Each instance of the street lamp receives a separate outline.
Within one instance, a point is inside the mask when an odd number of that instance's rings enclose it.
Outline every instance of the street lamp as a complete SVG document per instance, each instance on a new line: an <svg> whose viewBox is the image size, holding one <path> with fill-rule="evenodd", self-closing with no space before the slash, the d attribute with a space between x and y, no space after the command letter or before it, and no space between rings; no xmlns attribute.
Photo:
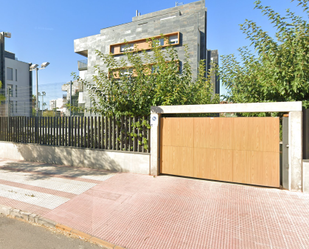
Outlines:
<svg viewBox="0 0 309 249"><path fill-rule="evenodd" d="M38 116L38 70L44 69L51 63L47 62L45 62L41 64L41 68L38 68L38 64L32 64L30 67L30 71L34 71L35 69L36 73L36 116Z"/></svg>

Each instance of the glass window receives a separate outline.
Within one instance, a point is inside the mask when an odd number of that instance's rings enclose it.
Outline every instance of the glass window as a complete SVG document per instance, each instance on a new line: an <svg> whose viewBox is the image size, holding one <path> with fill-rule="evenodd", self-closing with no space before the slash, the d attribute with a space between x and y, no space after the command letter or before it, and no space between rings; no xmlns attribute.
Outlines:
<svg viewBox="0 0 309 249"><path fill-rule="evenodd" d="M13 69L8 67L7 70L7 79L9 80L13 80Z"/></svg>
<svg viewBox="0 0 309 249"><path fill-rule="evenodd" d="M15 69L15 81L17 81L17 69Z"/></svg>
<svg viewBox="0 0 309 249"><path fill-rule="evenodd" d="M121 45L120 51L122 52L133 51L134 49L134 43L130 44L127 44Z"/></svg>
<svg viewBox="0 0 309 249"><path fill-rule="evenodd" d="M171 44L175 44L179 43L178 39L178 35L173 35L169 37L169 43Z"/></svg>
<svg viewBox="0 0 309 249"><path fill-rule="evenodd" d="M14 97L17 97L17 84L15 87L15 94L16 96Z"/></svg>
<svg viewBox="0 0 309 249"><path fill-rule="evenodd" d="M15 113L17 113L17 101L15 101Z"/></svg>
<svg viewBox="0 0 309 249"><path fill-rule="evenodd" d="M120 71L120 75L132 75L133 71L133 68L127 68L125 69L121 69Z"/></svg>
<svg viewBox="0 0 309 249"><path fill-rule="evenodd" d="M164 38L159 38L161 39L157 39L153 40L153 46L157 45L158 46L164 46Z"/></svg>

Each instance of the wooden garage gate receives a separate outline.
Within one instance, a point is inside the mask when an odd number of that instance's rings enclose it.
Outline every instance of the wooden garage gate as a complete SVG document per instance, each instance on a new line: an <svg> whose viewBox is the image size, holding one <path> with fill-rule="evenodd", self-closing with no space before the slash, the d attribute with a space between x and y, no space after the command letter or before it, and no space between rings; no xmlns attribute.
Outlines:
<svg viewBox="0 0 309 249"><path fill-rule="evenodd" d="M167 174L226 181L275 187L280 187L279 150L279 118L267 117L256 117L244 118L240 117L230 118L176 118L169 117L165 118L161 118L160 127L160 173Z"/></svg>

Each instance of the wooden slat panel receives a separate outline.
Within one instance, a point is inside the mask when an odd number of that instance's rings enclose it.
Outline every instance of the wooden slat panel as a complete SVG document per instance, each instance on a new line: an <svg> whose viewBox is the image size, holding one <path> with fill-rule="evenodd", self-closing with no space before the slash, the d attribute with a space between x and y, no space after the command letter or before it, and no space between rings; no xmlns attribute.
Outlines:
<svg viewBox="0 0 309 249"><path fill-rule="evenodd" d="M163 146L172 145L172 141L171 126L172 122L171 120L166 118L162 118L160 122L161 138L161 143Z"/></svg>
<svg viewBox="0 0 309 249"><path fill-rule="evenodd" d="M262 181L263 169L263 152L259 151L249 151L248 162L248 167L250 167L250 184L261 185Z"/></svg>
<svg viewBox="0 0 309 249"><path fill-rule="evenodd" d="M278 117L274 118L276 117L272 118L270 118L268 119L264 128L264 151L278 152L278 154L280 150L279 145L280 137L279 130L280 124L279 119ZM279 132L274 132L274 131L278 131Z"/></svg>
<svg viewBox="0 0 309 249"><path fill-rule="evenodd" d="M233 159L233 150L227 150L219 149L218 148L217 153L218 158L215 158L218 160L217 167L217 172L216 179L222 181L233 181L233 163L232 165Z"/></svg>
<svg viewBox="0 0 309 249"><path fill-rule="evenodd" d="M251 180L251 168L249 165L248 159L250 156L250 152L242 150L233 150L233 158L232 162L233 168L233 180L234 182L250 184Z"/></svg>
<svg viewBox="0 0 309 249"><path fill-rule="evenodd" d="M244 150L257 151L263 151L263 140L265 123L263 119L265 118L248 118L249 125L248 126L250 138L249 136L248 147L247 149Z"/></svg>
<svg viewBox="0 0 309 249"><path fill-rule="evenodd" d="M191 118L172 118L166 120L171 121L170 127L171 131L171 144L172 146L176 146L193 147L193 119Z"/></svg>
<svg viewBox="0 0 309 249"><path fill-rule="evenodd" d="M205 139L209 140L208 147L209 148L219 148L219 119L215 118L208 118L209 120L209 128L206 127L204 128L209 130L209 136L206 138Z"/></svg>
<svg viewBox="0 0 309 249"><path fill-rule="evenodd" d="M225 119L220 118L216 118L216 119L218 123L218 148L229 150L230 150L234 149L233 136L233 119L235 118L223 118Z"/></svg>
<svg viewBox="0 0 309 249"><path fill-rule="evenodd" d="M264 172L263 176L263 180L264 180L261 185L268 186L276 187L280 187L280 183L279 160L279 153L277 152L263 152L263 167L264 165L263 172Z"/></svg>
<svg viewBox="0 0 309 249"><path fill-rule="evenodd" d="M177 170L175 161L173 159L173 153L174 147L170 146L163 146L165 145L161 146L161 173L166 174L177 174L178 171Z"/></svg>
<svg viewBox="0 0 309 249"><path fill-rule="evenodd" d="M178 169L178 174L176 175L180 175L192 177L193 175L194 168L193 161L193 148L185 147L174 147L173 156L173 160L176 164L176 166Z"/></svg>
<svg viewBox="0 0 309 249"><path fill-rule="evenodd" d="M233 140L234 144L233 149L236 150L240 151L241 150L246 150L249 148L250 136L248 127L249 123L249 119L247 118L233 118Z"/></svg>
<svg viewBox="0 0 309 249"><path fill-rule="evenodd" d="M194 139L194 148L210 148L211 141L210 136L211 133L209 127L209 123L210 119L208 118L195 118L194 121L194 129L193 133Z"/></svg>
<svg viewBox="0 0 309 249"><path fill-rule="evenodd" d="M194 164L194 170L193 177L200 178L204 178L209 179L211 178L210 173L210 158L208 155L208 149L204 148L200 148L196 147L195 149L194 147L194 161L193 166Z"/></svg>
<svg viewBox="0 0 309 249"><path fill-rule="evenodd" d="M243 183L249 184L279 187L279 118L267 118L162 118L161 123L161 171L162 173L202 178Z"/></svg>

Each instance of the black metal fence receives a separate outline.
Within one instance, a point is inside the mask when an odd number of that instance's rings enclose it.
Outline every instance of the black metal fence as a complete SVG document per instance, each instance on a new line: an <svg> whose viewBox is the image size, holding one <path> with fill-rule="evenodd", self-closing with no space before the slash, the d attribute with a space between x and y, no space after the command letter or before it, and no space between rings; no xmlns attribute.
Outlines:
<svg viewBox="0 0 309 249"><path fill-rule="evenodd" d="M70 146L75 147L124 151L141 152L150 153L150 135L149 122L148 118L138 117L130 117L124 116L117 119L114 117L0 117L0 141L8 141L20 143L35 143L43 145L60 146Z"/></svg>

